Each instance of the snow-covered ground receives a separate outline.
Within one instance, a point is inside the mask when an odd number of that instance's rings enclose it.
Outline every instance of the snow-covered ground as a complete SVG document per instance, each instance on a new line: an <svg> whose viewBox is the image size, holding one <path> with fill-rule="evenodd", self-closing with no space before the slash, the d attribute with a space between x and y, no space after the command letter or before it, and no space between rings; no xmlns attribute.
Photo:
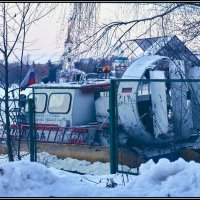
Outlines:
<svg viewBox="0 0 200 200"><path fill-rule="evenodd" d="M110 163L103 163L99 162L91 163L85 160L81 161L76 159L68 158L62 160L45 152L38 153L38 162L30 162L29 154L22 152L23 156L21 161L9 162L7 155L0 155L0 197L200 197L200 164L193 161L187 162L181 158L176 161L172 162L164 158L159 160L156 164L151 160L140 166L140 175L136 176L119 173L115 174L110 174ZM119 166L119 170L130 170L125 166ZM73 173L71 172L80 172L78 173Z"/></svg>
<svg viewBox="0 0 200 200"><path fill-rule="evenodd" d="M60 170L83 174L98 175L106 175L110 174L110 163L106 163L96 162L92 163L88 161L84 160L79 160L71 158L61 159L58 158L54 155L52 155L46 152L41 152L43 153L37 153L37 162L38 162L48 167L52 167ZM21 152L22 160L29 161L30 161L30 154L26 152ZM133 172L137 171L135 169L131 169L128 167L119 165L119 170L129 171ZM3 163L8 162L8 156L6 155L1 155L0 158L0 164ZM17 157L16 155L16 160L18 160Z"/></svg>
<svg viewBox="0 0 200 200"><path fill-rule="evenodd" d="M200 197L200 164L193 161L187 162L181 158L176 161L172 162L166 159L161 159L156 164L151 160L140 166L140 175L137 176L121 174L109 174L109 163L99 163L101 162L92 163L85 161L80 161L75 159L69 158L61 160L44 152L38 154L38 162L29 162L29 155L25 156L22 161L8 162L7 156L3 155L0 156L0 196L3 197ZM61 168L67 170L78 171L84 173L88 173L82 175L60 170Z"/></svg>

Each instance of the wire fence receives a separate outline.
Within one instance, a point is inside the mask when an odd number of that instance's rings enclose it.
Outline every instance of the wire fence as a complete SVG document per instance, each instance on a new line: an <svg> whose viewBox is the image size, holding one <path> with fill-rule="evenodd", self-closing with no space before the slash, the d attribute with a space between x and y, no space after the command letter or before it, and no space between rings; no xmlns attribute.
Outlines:
<svg viewBox="0 0 200 200"><path fill-rule="evenodd" d="M110 159L111 157L110 168L112 174L118 172L138 175L140 165L150 159L152 159L156 162L161 158L167 158L172 161L182 157L189 160L194 158L200 149L200 143L199 139L200 133L200 94L199 89L200 83L200 79L112 79L111 84L109 100L110 124ZM131 152L129 158L129 154L122 153L123 148ZM119 164L129 165L129 168L122 168ZM160 74L156 74L157 78Z"/></svg>

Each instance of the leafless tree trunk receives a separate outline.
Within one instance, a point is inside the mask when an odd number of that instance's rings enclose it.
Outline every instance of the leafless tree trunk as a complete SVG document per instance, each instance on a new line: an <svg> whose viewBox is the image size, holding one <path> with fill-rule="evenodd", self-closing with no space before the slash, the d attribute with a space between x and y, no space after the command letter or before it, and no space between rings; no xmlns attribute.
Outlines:
<svg viewBox="0 0 200 200"><path fill-rule="evenodd" d="M3 61L1 66L3 67L5 76L1 82L5 91L5 96L4 100L5 104L5 124L4 124L7 137L7 144L9 161L14 161L11 133L10 121L9 104L9 60L11 55L15 55L21 63L20 72L22 72L25 43L26 35L31 26L39 20L47 15L54 10L57 4L33 3L0 3L0 17L2 22L3 22L0 26L0 50L2 57ZM21 74L19 78L19 82L20 84L22 79ZM17 50L19 48L21 49L21 53L18 53ZM21 154L18 154L19 159ZM19 90L19 96L20 94L20 88Z"/></svg>

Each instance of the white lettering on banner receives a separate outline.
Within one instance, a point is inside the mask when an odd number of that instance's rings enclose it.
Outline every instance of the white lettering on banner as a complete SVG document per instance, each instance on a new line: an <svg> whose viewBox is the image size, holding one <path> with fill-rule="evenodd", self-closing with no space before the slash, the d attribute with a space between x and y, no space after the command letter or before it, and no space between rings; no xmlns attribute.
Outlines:
<svg viewBox="0 0 200 200"><path fill-rule="evenodd" d="M46 118L46 121L57 121L57 118Z"/></svg>
<svg viewBox="0 0 200 200"><path fill-rule="evenodd" d="M36 118L35 121L38 122L43 122L44 120L44 118Z"/></svg>
<svg viewBox="0 0 200 200"><path fill-rule="evenodd" d="M37 123L41 123L42 121L42 123L49 122L61 122L63 119L64 115L62 114L45 114L37 113L35 119L35 120Z"/></svg>

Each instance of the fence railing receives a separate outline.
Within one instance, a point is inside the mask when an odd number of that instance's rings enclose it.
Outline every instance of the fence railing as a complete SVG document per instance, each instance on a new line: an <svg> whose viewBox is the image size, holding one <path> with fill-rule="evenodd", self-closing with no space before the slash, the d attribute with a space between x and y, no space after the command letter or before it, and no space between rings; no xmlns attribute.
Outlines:
<svg viewBox="0 0 200 200"><path fill-rule="evenodd" d="M119 124L124 127L124 131L127 138L126 145L137 151L139 157L144 155L147 159L153 158L155 160L164 157L175 159L182 155L180 149L186 148L195 149L200 149L200 144L197 142L200 135L200 126L199 128L200 112L200 79L111 79L111 83L109 101L109 108L110 116L109 120L110 130L110 171L112 174L118 172L128 173L138 175L140 163L139 163L135 173L131 173L127 171L123 171L119 170L119 160L118 149L123 148L123 144L120 144L120 134ZM159 154L156 152L160 151Z"/></svg>

